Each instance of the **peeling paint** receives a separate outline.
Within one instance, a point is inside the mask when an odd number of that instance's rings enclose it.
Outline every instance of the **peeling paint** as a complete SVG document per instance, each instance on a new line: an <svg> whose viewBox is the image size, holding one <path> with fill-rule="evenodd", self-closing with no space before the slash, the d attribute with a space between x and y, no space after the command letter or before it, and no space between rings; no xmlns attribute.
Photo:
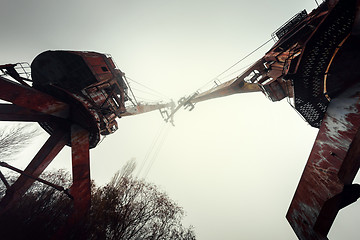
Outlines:
<svg viewBox="0 0 360 240"><path fill-rule="evenodd" d="M319 216L325 204L330 200L341 193L345 184L339 179L338 175L341 168L346 168L352 166L344 166L344 160L349 150L357 132L360 126L360 118L359 114L360 104L360 84L357 84L329 104L328 110L325 116L302 176L287 214L287 218L300 240L301 239L327 239L326 233L322 234L315 229L315 225L326 232L329 223L332 219L323 218L319 220ZM327 209L329 216L335 216L340 209L338 208Z"/></svg>

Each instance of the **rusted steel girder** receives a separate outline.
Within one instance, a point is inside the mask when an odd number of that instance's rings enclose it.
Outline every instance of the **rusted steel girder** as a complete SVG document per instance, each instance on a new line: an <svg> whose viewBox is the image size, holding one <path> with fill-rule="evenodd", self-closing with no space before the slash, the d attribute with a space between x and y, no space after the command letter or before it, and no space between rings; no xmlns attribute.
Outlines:
<svg viewBox="0 0 360 240"><path fill-rule="evenodd" d="M45 169L66 144L69 133L68 124L63 120L69 116L69 108L68 104L62 102L49 95L29 87L18 84L0 76L0 99L13 103L14 104L0 104L0 120L13 121L42 121L48 119L53 119L58 118L63 123L49 138L33 159L29 164L24 171L26 174L38 177ZM35 180L27 177L25 175L21 175L16 181L15 183L8 188L5 195L0 202L0 214L10 208L14 202L20 198L25 193Z"/></svg>
<svg viewBox="0 0 360 240"><path fill-rule="evenodd" d="M191 99L191 103L195 103L211 99L216 98L227 96L238 93L245 93L258 92L262 91L258 84L252 83L247 82L243 80L243 76L246 76L250 73L246 72L241 75L231 80L221 84L209 90L197 95L193 98ZM261 61L260 59L256 64Z"/></svg>
<svg viewBox="0 0 360 240"><path fill-rule="evenodd" d="M35 156L29 164L24 171L26 174L31 175L35 177L39 177L40 175L62 149L65 145L67 141L68 132L63 129L58 129L54 134L50 136L43 146ZM24 175L20 175L18 179L7 189L5 196L1 199L0 204L0 214L11 208L12 204L13 204L22 197L22 196L29 188L35 181L35 180Z"/></svg>
<svg viewBox="0 0 360 240"><path fill-rule="evenodd" d="M317 240L327 239L327 235L336 217L339 210L356 201L360 196L360 186L352 183L358 171L360 163L360 86L358 82L360 75L359 67L360 59L359 55L360 27L360 0L353 1L355 16L350 33L337 47L328 66L324 76L324 89L329 88L335 84L343 84L347 89L331 100L321 124L319 132L290 206L286 217L300 240ZM332 82L329 87L327 82Z"/></svg>
<svg viewBox="0 0 360 240"><path fill-rule="evenodd" d="M73 184L70 189L70 193L74 196L74 208L77 210L71 218L76 222L84 218L87 214L90 208L91 201L90 169L89 146L89 132L77 125L72 125L71 130L72 156L72 162Z"/></svg>
<svg viewBox="0 0 360 240"><path fill-rule="evenodd" d="M73 198L73 204L75 211L70 215L66 224L60 228L57 232L53 237L52 240L60 240L65 239L67 235L71 233L74 227L84 224L88 216L91 204L91 189L90 168L89 145L89 132L79 126L75 124L71 126L71 136L72 158L72 163L73 183L70 189L70 194ZM84 235L80 240L85 239Z"/></svg>
<svg viewBox="0 0 360 240"><path fill-rule="evenodd" d="M65 118L69 117L69 106L65 103L58 100L49 95L35 89L21 85L17 84L2 77L0 77L0 99L7 101L19 106L40 112L58 117Z"/></svg>
<svg viewBox="0 0 360 240"><path fill-rule="evenodd" d="M25 177L31 178L37 181L47 185L59 191L61 191L65 193L69 198L73 199L73 197L69 194L68 189L66 189L63 187L38 177L36 177L26 173L26 172L19 169L6 163L7 162L0 162L0 166L7 168L21 174L27 176ZM6 186L7 190L10 186L0 171L0 177Z"/></svg>
<svg viewBox="0 0 360 240"><path fill-rule="evenodd" d="M339 210L344 207L356 201L360 195L360 186L352 184L360 165L360 120L360 84L357 85L347 90L337 98L332 100L330 103L307 163L294 196L286 216L289 222L299 239L304 240L318 240L327 239L327 235L332 225Z"/></svg>
<svg viewBox="0 0 360 240"><path fill-rule="evenodd" d="M0 104L0 121L27 121L32 122L53 121L60 121L60 119L51 115L46 114L18 106L13 104Z"/></svg>

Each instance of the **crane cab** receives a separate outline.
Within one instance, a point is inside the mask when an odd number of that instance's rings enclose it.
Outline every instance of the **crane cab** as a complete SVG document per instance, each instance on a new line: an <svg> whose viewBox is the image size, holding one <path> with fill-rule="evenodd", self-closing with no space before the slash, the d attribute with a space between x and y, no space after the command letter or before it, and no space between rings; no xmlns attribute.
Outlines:
<svg viewBox="0 0 360 240"><path fill-rule="evenodd" d="M92 126L93 129L96 124L97 131L102 135L107 135L112 133L117 130L116 118L126 111L125 106L125 102L127 99L127 86L123 78L124 74L118 69L110 56L96 52L74 51L47 51L38 55L33 61L31 65L31 71L33 87L69 103L73 106L77 106L81 105L82 114L75 110L73 115L83 115L77 119L72 120L86 126ZM53 127L49 126L45 123L41 123L42 127L50 133ZM89 121L94 123L85 123Z"/></svg>

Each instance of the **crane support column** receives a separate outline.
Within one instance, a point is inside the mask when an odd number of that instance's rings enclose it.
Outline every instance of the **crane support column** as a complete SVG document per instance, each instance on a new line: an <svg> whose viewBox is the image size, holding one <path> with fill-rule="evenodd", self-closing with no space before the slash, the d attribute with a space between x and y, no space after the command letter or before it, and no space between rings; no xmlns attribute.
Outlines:
<svg viewBox="0 0 360 240"><path fill-rule="evenodd" d="M78 221L87 215L90 208L91 196L90 164L89 149L89 132L77 125L73 125L71 128L72 157L72 162L73 184L70 189L70 193L74 198L74 208L78 210L73 214L72 221Z"/></svg>
<svg viewBox="0 0 360 240"><path fill-rule="evenodd" d="M327 239L327 235L332 225L339 210L357 200L360 195L360 186L352 184L360 165L360 152L359 148L360 140L360 83L342 93L338 98L332 100L330 103L316 139L311 153L286 216L287 219L300 240L316 240Z"/></svg>

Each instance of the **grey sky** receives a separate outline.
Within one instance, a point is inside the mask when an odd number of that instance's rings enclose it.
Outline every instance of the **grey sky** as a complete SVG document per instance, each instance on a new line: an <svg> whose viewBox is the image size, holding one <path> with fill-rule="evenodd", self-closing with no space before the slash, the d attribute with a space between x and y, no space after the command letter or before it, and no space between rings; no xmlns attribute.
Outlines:
<svg viewBox="0 0 360 240"><path fill-rule="evenodd" d="M301 118L285 101L273 103L260 93L253 93L228 97L199 103L192 112L180 111L175 117L176 127L165 126L158 112L118 119L119 130L105 139L99 146L91 151L92 176L98 184L105 184L125 162L134 157L140 166L148 153L157 155L154 162L150 156L146 164L153 162L146 179L158 185L186 210L187 216L184 223L194 225L199 240L236 239L297 239L286 220L285 216L318 131L306 124ZM181 97L192 93L270 38L270 34L295 14L304 9L310 11L317 6L314 0L295 1L235 0L198 1L154 0L57 1L53 0L41 1L30 0L26 1L3 0L0 9L1 33L1 50L0 63L29 62L43 51L51 49L85 50L111 54L118 66L127 76L168 96L176 101ZM329 235L329 239L357 239L357 224L360 207L355 204L340 213ZM51 168L70 167L70 152L67 148L54 161ZM270 48L271 43L236 68L234 71L252 62ZM16 165L23 166L42 143L38 142ZM166 137L160 149L156 152L158 145L149 151L161 128L165 128L159 139Z"/></svg>

